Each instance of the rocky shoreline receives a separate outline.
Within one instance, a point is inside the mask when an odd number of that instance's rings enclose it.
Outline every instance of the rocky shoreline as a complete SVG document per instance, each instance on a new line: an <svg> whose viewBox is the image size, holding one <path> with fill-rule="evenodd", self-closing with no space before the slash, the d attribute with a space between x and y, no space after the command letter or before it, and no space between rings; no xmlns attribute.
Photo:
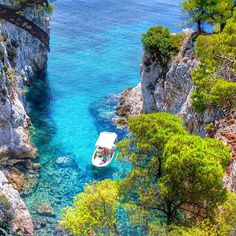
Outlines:
<svg viewBox="0 0 236 236"><path fill-rule="evenodd" d="M20 196L19 192L25 191L29 186L29 180L32 176L37 177L40 165L31 161L37 156L37 150L31 142L29 133L30 119L27 114L27 105L25 101L25 93L27 86L33 78L36 72L43 70L47 64L47 57L48 49L37 39L33 37L28 33L12 24L1 19L0 28L0 194L5 196L11 207L12 211L12 218L10 222L10 227L9 232L13 234L17 232L17 235L34 235L34 227L29 212ZM24 16L49 34L49 24L50 18L47 11L34 5L25 8L22 12ZM0 3L13 9L16 5L15 1L9 0L2 0Z"/></svg>
<svg viewBox="0 0 236 236"><path fill-rule="evenodd" d="M193 108L191 102L191 93L194 87L194 84L190 73L200 64L199 60L195 57L194 44L195 32L187 30L189 31L184 31L185 35L185 39L181 48L177 56L169 60L167 64L163 66L159 59L158 55L152 54L145 52L142 60L141 69L141 83L135 88L126 90L121 94L119 104L116 111L117 118L115 118L115 122L118 126L123 127L127 124L127 120L131 116L137 115L141 113L150 113L158 111L167 112L177 114L183 118L184 124L189 132L202 136L210 136L215 138L221 140L231 148L232 152L232 161L229 163L224 180L225 186L230 190L236 192L236 161L235 157L236 149L236 113L234 110L227 112L222 109L207 110L202 113L197 113Z"/></svg>

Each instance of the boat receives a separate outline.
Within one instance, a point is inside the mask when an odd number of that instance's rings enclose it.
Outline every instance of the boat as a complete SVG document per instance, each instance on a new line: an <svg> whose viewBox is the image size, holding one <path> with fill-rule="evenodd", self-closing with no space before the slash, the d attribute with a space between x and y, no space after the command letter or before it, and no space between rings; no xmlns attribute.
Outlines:
<svg viewBox="0 0 236 236"><path fill-rule="evenodd" d="M108 166L111 162L115 155L116 146L117 138L117 134L113 132L109 132L105 131L103 132L101 132L95 145L95 150L92 157L92 162L93 166L100 167L104 167Z"/></svg>

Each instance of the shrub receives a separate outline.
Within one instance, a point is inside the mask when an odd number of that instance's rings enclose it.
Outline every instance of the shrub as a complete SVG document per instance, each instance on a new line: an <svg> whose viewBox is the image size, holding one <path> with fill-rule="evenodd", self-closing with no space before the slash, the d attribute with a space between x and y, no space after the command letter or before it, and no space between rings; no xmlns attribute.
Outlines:
<svg viewBox="0 0 236 236"><path fill-rule="evenodd" d="M147 32L143 34L142 39L143 45L145 50L152 52L156 52L162 55L163 56L170 57L178 52L179 48L182 44L183 38L183 34L171 34L168 28L160 26L157 26L150 28Z"/></svg>

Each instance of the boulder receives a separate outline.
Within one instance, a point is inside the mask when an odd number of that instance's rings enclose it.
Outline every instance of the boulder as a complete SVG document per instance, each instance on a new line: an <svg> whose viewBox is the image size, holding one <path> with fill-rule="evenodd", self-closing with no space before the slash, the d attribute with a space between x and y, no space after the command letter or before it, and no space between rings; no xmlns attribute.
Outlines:
<svg viewBox="0 0 236 236"><path fill-rule="evenodd" d="M49 203L44 203L37 206L37 213L40 215L50 217L55 217L55 213L53 208L52 207Z"/></svg>
<svg viewBox="0 0 236 236"><path fill-rule="evenodd" d="M8 223L10 223L10 230L14 235L17 231L17 235L32 236L34 235L34 228L31 217L27 208L25 204L21 198L19 192L12 187L12 186L8 181L4 174L0 171L0 194L5 196L10 205L12 210L13 216L12 220Z"/></svg>
<svg viewBox="0 0 236 236"><path fill-rule="evenodd" d="M61 167L71 167L75 166L76 163L75 162L70 156L66 155L64 156L58 157L56 161L56 164Z"/></svg>

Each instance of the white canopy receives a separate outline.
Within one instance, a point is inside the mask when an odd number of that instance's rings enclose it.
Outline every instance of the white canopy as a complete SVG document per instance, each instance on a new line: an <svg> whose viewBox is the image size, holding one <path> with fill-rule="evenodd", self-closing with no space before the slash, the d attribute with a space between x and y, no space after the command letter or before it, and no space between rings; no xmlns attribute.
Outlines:
<svg viewBox="0 0 236 236"><path fill-rule="evenodd" d="M117 136L117 134L112 132L101 132L98 139L96 143L96 146L103 147L101 148L106 148L111 150L114 147Z"/></svg>

